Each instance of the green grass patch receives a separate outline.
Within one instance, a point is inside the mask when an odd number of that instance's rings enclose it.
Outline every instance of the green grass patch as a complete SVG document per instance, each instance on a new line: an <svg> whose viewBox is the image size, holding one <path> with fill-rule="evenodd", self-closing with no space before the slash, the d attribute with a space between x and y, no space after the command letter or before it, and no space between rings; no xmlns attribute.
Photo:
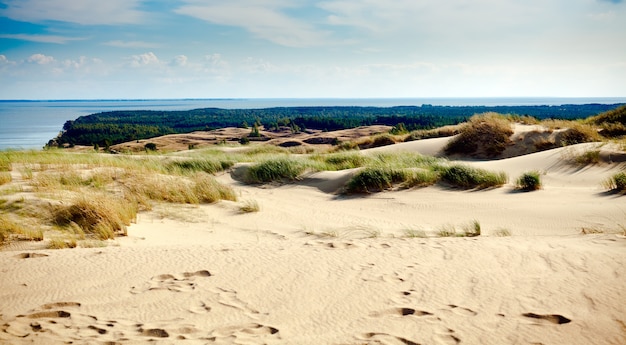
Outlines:
<svg viewBox="0 0 626 345"><path fill-rule="evenodd" d="M191 159L183 159L172 161L166 164L166 170L180 174L185 174L199 172L203 172L213 174L223 171L232 167L236 163L232 160L209 158L195 158Z"/></svg>
<svg viewBox="0 0 626 345"><path fill-rule="evenodd" d="M531 191L538 190L542 188L541 173L538 171L531 171L523 173L517 180L515 189L519 190L526 191Z"/></svg>
<svg viewBox="0 0 626 345"><path fill-rule="evenodd" d="M459 188L466 189L472 189L476 188L480 189L496 187L500 187L508 182L508 177L506 173L502 172L493 172L483 169L476 168L464 165L456 164L449 166L442 166L438 168L441 173L441 177L442 181Z"/></svg>
<svg viewBox="0 0 626 345"><path fill-rule="evenodd" d="M356 168L362 167L372 163L372 158L362 154L359 152L349 151L347 152L341 152L329 154L317 154L310 159L321 164L314 164L318 170L326 170L335 171Z"/></svg>
<svg viewBox="0 0 626 345"><path fill-rule="evenodd" d="M347 193L366 193L379 192L386 189L392 188L394 184L400 183L407 180L407 174L404 170L385 167L369 167L357 172L347 183L345 188Z"/></svg>
<svg viewBox="0 0 626 345"><path fill-rule="evenodd" d="M608 190L615 192L622 193L626 193L626 172L620 172L613 175L607 179L604 183L604 187Z"/></svg>
<svg viewBox="0 0 626 345"><path fill-rule="evenodd" d="M574 162L579 165L585 166L587 165L591 165L600 163L600 150L588 150L575 157L574 158Z"/></svg>
<svg viewBox="0 0 626 345"><path fill-rule="evenodd" d="M295 180L306 170L306 165L299 159L291 157L278 157L280 158L269 159L253 165L247 170L243 180L248 183L264 183L281 181L286 180Z"/></svg>

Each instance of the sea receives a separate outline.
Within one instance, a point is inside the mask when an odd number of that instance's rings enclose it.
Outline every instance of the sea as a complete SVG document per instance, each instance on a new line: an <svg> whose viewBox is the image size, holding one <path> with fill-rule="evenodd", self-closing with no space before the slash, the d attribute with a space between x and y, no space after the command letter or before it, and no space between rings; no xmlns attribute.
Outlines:
<svg viewBox="0 0 626 345"><path fill-rule="evenodd" d="M62 129L65 122L83 116L102 112L118 110L188 110L202 108L246 109L304 106L375 106L379 107L432 105L451 106L493 106L586 104L594 103L607 104L626 103L626 97L614 97L612 98L379 98L346 99L348 98L268 99L144 99L120 100L0 100L0 150L15 149L28 149L41 150L49 140L55 138Z"/></svg>

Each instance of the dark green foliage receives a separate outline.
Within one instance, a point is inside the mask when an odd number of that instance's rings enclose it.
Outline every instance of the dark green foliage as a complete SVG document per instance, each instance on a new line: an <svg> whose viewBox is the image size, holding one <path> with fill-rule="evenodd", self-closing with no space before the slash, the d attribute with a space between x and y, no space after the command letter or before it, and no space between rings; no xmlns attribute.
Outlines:
<svg viewBox="0 0 626 345"><path fill-rule="evenodd" d="M253 165L248 169L244 178L247 183L263 183L281 181L286 179L289 180L293 180L297 179L299 175L303 173L306 167L302 162L296 159L282 157L280 158L272 159Z"/></svg>
<svg viewBox="0 0 626 345"><path fill-rule="evenodd" d="M239 141L240 144L243 145L248 145L250 143L250 139L247 137L241 137Z"/></svg>
<svg viewBox="0 0 626 345"><path fill-rule="evenodd" d="M389 133L394 135L398 135L407 134L408 132L408 131L404 123L400 122L402 123L399 123L392 128Z"/></svg>
<svg viewBox="0 0 626 345"><path fill-rule="evenodd" d="M97 143L104 147L104 140L109 140L111 145L129 141L145 139L168 134L181 133L227 127L237 127L245 123L254 123L259 127L264 124L268 127L286 125L296 132L301 128L335 130L375 124L393 126L403 123L407 130L429 129L462 122L477 113L494 112L534 116L540 119L549 118L564 118L573 119L586 117L615 108L617 105L588 104L584 105L541 106L499 106L495 107L477 106L462 106L458 107L440 106L362 107L345 107L339 106L317 107L284 107L261 109L227 109L209 108L184 111L149 111L139 110L106 112L79 117L75 120L66 122L63 127L64 131L56 141L59 145L90 145Z"/></svg>
<svg viewBox="0 0 626 345"><path fill-rule="evenodd" d="M542 185L541 178L541 174L537 171L531 171L525 173L518 178L516 186L516 189L526 191L532 191L536 190L541 189Z"/></svg>
<svg viewBox="0 0 626 345"><path fill-rule="evenodd" d="M155 143L146 143L144 146L144 147L146 150L147 151L157 151L157 147Z"/></svg>
<svg viewBox="0 0 626 345"><path fill-rule="evenodd" d="M442 180L453 186L465 189L499 187L506 183L508 180L506 173L500 172L496 173L485 170L464 165L453 165L451 166L439 167Z"/></svg>

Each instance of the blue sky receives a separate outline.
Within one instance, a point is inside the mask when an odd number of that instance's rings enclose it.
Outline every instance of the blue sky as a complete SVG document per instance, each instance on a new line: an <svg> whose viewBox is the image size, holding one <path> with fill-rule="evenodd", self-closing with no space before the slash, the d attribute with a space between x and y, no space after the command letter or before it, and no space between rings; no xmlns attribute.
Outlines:
<svg viewBox="0 0 626 345"><path fill-rule="evenodd" d="M622 97L626 95L626 6L623 0L295 0L0 0L0 99L205 98L227 98L414 97Z"/></svg>

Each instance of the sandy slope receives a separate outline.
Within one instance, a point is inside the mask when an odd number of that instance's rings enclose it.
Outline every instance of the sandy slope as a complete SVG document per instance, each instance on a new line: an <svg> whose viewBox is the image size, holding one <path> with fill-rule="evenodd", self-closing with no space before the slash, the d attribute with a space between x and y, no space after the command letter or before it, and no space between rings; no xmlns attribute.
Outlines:
<svg viewBox="0 0 626 345"><path fill-rule="evenodd" d="M544 172L545 189L529 193L513 192L512 186L482 191L457 191L439 186L353 197L333 194L353 171L314 173L299 183L277 187L242 186L227 173L218 178L234 186L242 200L256 200L262 208L259 213L239 214L237 203L223 202L214 205L161 207L140 216L138 223L129 229L129 236L106 248L0 252L0 344L72 342L76 344L107 343L278 344L626 344L626 239L618 233L619 225L626 226L626 197L603 193L600 181L625 167L620 162L576 169L562 163L572 150L585 150L585 145L470 165L506 171L513 179L523 171L536 169ZM441 238L434 236L443 226L461 228L473 220L481 222L483 235L472 238ZM439 138L378 149L435 152L446 143ZM605 232L582 236L582 228ZM505 227L513 236L493 236Z"/></svg>

